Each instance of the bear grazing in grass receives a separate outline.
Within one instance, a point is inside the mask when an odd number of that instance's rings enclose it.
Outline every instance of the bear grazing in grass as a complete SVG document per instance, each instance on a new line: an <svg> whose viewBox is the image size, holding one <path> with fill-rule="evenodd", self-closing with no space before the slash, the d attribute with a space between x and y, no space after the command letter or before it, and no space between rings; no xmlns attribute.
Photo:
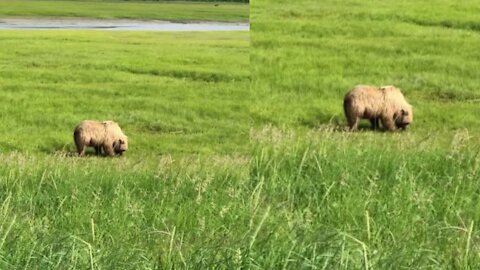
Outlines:
<svg viewBox="0 0 480 270"><path fill-rule="evenodd" d="M85 147L94 147L97 155L101 153L101 148L109 156L113 156L116 154L122 155L124 151L128 150L128 138L122 131L117 123L112 121L104 121L102 122L90 120L84 120L75 127L74 134L74 140L79 156L83 156L85 152Z"/></svg>
<svg viewBox="0 0 480 270"><path fill-rule="evenodd" d="M412 106L407 102L399 89L393 86L386 86L378 87L363 85L357 85L345 95L344 102L344 110L350 130L357 130L359 119L369 119L374 129L379 127L379 121L381 121L384 128L390 131L398 129L405 129L413 120L413 115Z"/></svg>

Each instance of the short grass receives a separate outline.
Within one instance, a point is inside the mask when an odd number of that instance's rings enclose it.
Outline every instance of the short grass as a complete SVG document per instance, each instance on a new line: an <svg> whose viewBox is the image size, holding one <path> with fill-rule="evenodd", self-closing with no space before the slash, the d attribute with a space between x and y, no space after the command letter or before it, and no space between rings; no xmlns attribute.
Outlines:
<svg viewBox="0 0 480 270"><path fill-rule="evenodd" d="M412 127L416 130L451 129L467 127L478 132L480 128L478 122L480 95L478 78L480 66L480 54L477 49L480 39L478 32L480 15L476 1L453 2L436 0L417 3L410 1L324 1L320 4L315 1L302 1L302 4L289 1L256 1L252 7L252 62L252 72L257 92L263 91L266 96L254 111L258 122L286 123L309 127L331 121L343 123L342 103L344 94L356 84L393 85L400 87L414 108L416 120ZM270 100L268 107L262 105L266 99Z"/></svg>
<svg viewBox="0 0 480 270"><path fill-rule="evenodd" d="M183 2L155 1L91 1L85 0L69 1L27 0L0 0L0 17L76 17L110 19L127 19L150 20L185 21L210 21L233 22L247 22L249 19L249 4L223 2L219 3L195 2L181 1Z"/></svg>
<svg viewBox="0 0 480 270"><path fill-rule="evenodd" d="M262 269L477 269L480 264L479 172L480 156L479 85L480 53L476 46L480 43L478 6L476 1L457 2L437 0L419 2L409 1L267 1L252 2L252 46L251 57L252 91L259 95L251 109L255 128L251 130L253 153L250 170L252 180L259 185L261 212L266 213L258 244L266 252L255 260ZM408 131L400 133L372 132L365 121L362 131L355 133L344 132L343 95L356 84L393 85L400 87L414 108L415 119Z"/></svg>
<svg viewBox="0 0 480 270"><path fill-rule="evenodd" d="M73 129L77 123L84 119L113 120L118 122L129 138L132 155L150 153L154 154L179 153L200 154L242 152L248 144L248 112L249 62L249 34L245 32L239 33L196 33L122 32L116 33L96 31L4 31L0 33L2 43L0 50L0 99L4 101L1 115L0 142L0 151L15 151L47 154L72 151Z"/></svg>

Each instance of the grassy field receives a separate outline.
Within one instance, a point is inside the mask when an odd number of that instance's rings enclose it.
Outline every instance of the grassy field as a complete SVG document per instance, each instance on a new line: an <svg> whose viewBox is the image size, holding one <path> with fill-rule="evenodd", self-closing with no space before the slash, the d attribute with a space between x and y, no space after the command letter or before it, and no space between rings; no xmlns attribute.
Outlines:
<svg viewBox="0 0 480 270"><path fill-rule="evenodd" d="M480 39L478 34L480 14L475 1L463 1L459 4L448 1L428 1L422 4L409 1L372 1L363 2L355 1L323 1L321 5L313 1L304 1L300 4L283 1L256 1L252 7L252 57L255 88L265 93L265 97L255 110L255 118L260 122L286 123L304 127L311 127L331 121L339 123L344 121L342 106L344 94L356 84L389 85L399 86L415 109L417 119L412 127L416 130L453 129L467 127L478 132L480 128L477 117L480 113L480 94L478 80L480 57L477 49ZM267 98L270 102L268 107L262 105ZM274 68L264 68L265 64Z"/></svg>
<svg viewBox="0 0 480 270"><path fill-rule="evenodd" d="M480 54L477 48L480 43L478 6L476 1L374 1L267 1L253 1L251 9L252 39L251 62L252 88L259 96L251 109L256 128L250 130L253 152L250 170L251 178L262 187L261 207L270 211L264 222L262 250L267 251L258 264L264 269L319 269L477 269L480 264L479 200L480 156L479 86ZM414 122L407 132L392 134L367 130L352 134L341 131L345 125L342 104L344 94L356 84L393 85L400 87L414 108Z"/></svg>
<svg viewBox="0 0 480 270"><path fill-rule="evenodd" d="M220 255L229 256L238 252L227 241L240 247L238 231L225 238L230 226L235 226L238 215L251 219L243 209L243 197L237 196L248 180L249 123L249 32L187 33L75 31L0 31L0 98L3 102L0 129L0 260L0 269L106 268L119 269L159 268L189 265L214 265ZM124 157L111 159L91 156L81 159L74 156L73 127L83 119L112 119L118 122L129 137L130 149ZM226 215L232 206L236 211ZM241 233L251 234L252 228Z"/></svg>
<svg viewBox="0 0 480 270"><path fill-rule="evenodd" d="M478 27L479 15L475 1L457 2L433 0L418 4L411 1L275 1L263 0L252 3L252 30L250 47L248 33L111 33L91 31L0 31L0 97L3 102L0 129L0 269L170 269L476 269L480 267L480 218L479 213L480 146L478 73L480 62ZM343 132L342 97L350 87L357 84L392 84L401 87L416 111L413 125L404 133L373 132L367 129L355 133ZM84 118L113 119L119 121L130 139L130 149L122 158L74 158L71 131L75 123Z"/></svg>
<svg viewBox="0 0 480 270"><path fill-rule="evenodd" d="M221 256L234 257L241 246L239 232L224 237L238 213L246 220L251 218L243 210L243 199L237 195L248 180L249 101L249 32L188 33L73 31L0 31L0 98L3 102L0 129L0 262L0 269L97 269L161 269L175 267L215 265ZM0 16L81 16L105 18L242 21L248 20L248 6L222 4L214 9L212 4L107 3L52 1L1 1ZM83 119L111 119L120 123L130 142L128 156L111 159L91 156L81 159L75 157L72 135L73 127ZM232 182L228 193L216 192ZM253 234L251 227L242 234ZM227 215L229 208L235 211Z"/></svg>
<svg viewBox="0 0 480 270"><path fill-rule="evenodd" d="M211 21L234 22L245 22L249 20L249 5L240 3L230 3L224 2L217 4L205 2L201 3L197 2L170 2L162 1L158 2L144 1L122 1L118 0L108 1L90 1L86 0L68 1L28 0L0 0L0 17L82 17L106 19L129 19L152 20L185 21Z"/></svg>
<svg viewBox="0 0 480 270"><path fill-rule="evenodd" d="M46 154L72 151L72 134L74 126L83 119L112 119L120 123L126 134L130 136L132 152L153 153L231 153L248 145L248 101L245 97L249 86L249 33L117 33L90 31L2 31L0 35L3 45L0 49L0 99L4 100L0 145L3 151L26 151Z"/></svg>

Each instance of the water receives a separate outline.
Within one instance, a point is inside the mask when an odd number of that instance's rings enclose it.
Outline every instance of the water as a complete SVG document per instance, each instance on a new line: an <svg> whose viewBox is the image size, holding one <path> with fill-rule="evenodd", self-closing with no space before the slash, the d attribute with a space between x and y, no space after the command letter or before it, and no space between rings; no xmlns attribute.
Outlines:
<svg viewBox="0 0 480 270"><path fill-rule="evenodd" d="M249 31L249 23L235 23L207 22L183 23L163 21L149 21L127 20L106 20L84 19L0 19L0 29L37 29L41 30L50 29L83 30L87 29L115 31L115 30L128 31Z"/></svg>

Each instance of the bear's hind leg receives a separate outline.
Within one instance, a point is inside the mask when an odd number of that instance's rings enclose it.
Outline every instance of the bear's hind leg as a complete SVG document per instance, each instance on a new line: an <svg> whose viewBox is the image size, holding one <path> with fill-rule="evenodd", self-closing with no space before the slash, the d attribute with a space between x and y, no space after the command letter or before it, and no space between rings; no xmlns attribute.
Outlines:
<svg viewBox="0 0 480 270"><path fill-rule="evenodd" d="M372 129L375 130L379 129L380 125L380 119L377 117L373 117L369 119L372 126Z"/></svg>
<svg viewBox="0 0 480 270"><path fill-rule="evenodd" d="M97 145L98 146L94 146L95 150L95 154L98 155L102 154L101 153L101 146Z"/></svg>

